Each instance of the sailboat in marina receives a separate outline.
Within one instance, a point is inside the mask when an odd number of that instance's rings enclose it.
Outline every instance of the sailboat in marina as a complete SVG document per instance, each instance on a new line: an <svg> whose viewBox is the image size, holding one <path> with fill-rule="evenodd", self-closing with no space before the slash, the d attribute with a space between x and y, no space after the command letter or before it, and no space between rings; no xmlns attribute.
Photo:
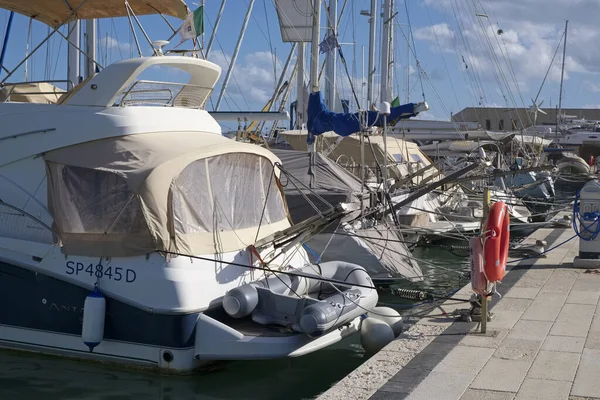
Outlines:
<svg viewBox="0 0 600 400"><path fill-rule="evenodd" d="M78 48L70 41L68 81L73 82L59 98L41 102L19 102L11 95L0 106L3 128L0 138L0 298L12 306L0 312L0 347L44 353L184 374L215 360L261 359L295 357L322 349L358 332L365 347L376 351L400 333L401 319L393 310L377 307L378 295L364 266L342 261L312 263L302 243L303 239L354 211L340 203L318 216L293 225L281 186L281 160L269 150L223 137L217 120L204 107L220 75L220 66L197 57L170 55L163 51L167 41L152 41L153 56L122 60L101 68L88 68L83 79L78 79ZM29 1L24 3L0 0L0 7L46 23L56 32L61 26L104 18L162 14L184 20L193 15L182 0L80 1L71 8L63 1ZM143 73L154 67L182 71L190 75L187 83L142 80ZM21 63L2 82L6 87L18 85L8 80Z"/></svg>

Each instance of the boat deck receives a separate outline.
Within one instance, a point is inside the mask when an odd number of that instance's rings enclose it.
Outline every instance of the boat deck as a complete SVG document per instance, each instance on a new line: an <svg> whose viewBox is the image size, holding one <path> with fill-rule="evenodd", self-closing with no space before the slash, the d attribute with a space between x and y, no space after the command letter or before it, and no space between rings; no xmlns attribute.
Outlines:
<svg viewBox="0 0 600 400"><path fill-rule="evenodd" d="M572 262L578 251L578 240L574 239L547 253L546 257L524 260L515 263L498 288L502 298L494 297L490 306L494 317L488 324L486 334L480 333L477 322L467 323L441 314L438 308L412 326L397 339L319 397L319 400L342 399L409 399L464 400L487 399L503 400L520 399L556 399L573 400L600 399L600 306L600 270L574 269ZM538 230L526 239L527 243L546 239L550 248L566 241L575 234L571 228L544 228ZM449 300L440 308L449 315L455 310L465 308L465 303ZM471 293L470 283L454 297L468 299Z"/></svg>

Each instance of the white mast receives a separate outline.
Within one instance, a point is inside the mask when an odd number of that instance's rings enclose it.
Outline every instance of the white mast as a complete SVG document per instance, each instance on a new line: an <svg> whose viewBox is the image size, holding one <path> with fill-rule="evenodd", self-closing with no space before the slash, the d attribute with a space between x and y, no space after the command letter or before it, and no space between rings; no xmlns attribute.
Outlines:
<svg viewBox="0 0 600 400"><path fill-rule="evenodd" d="M391 95L389 85L390 47L390 29L392 10L391 0L384 0L383 19L383 32L381 42L382 53L381 56L381 67L380 88L381 86L380 99L381 102L391 102L390 95Z"/></svg>
<svg viewBox="0 0 600 400"><path fill-rule="evenodd" d="M68 54L67 57L68 61L67 70L67 79L75 86L79 85L80 71L80 56L78 48L80 47L80 20L76 20L68 23L68 29L69 35L67 36L69 41L67 50Z"/></svg>
<svg viewBox="0 0 600 400"><path fill-rule="evenodd" d="M375 101L374 97L373 92L375 84L374 80L375 66L375 50L376 32L377 10L377 0L371 0L370 13L370 18L369 22L370 26L369 37L369 51L368 68L367 101L367 109L369 109L371 105Z"/></svg>
<svg viewBox="0 0 600 400"><path fill-rule="evenodd" d="M305 83L304 79L305 69L305 58L306 46L305 42L298 42L297 53L297 59L298 69L296 77L297 90L296 109L296 128L301 129L302 125L306 123L306 111L304 107L306 100L304 99L305 89Z"/></svg>
<svg viewBox="0 0 600 400"><path fill-rule="evenodd" d="M96 70L96 66L95 59L96 61L97 37L97 21L94 19L87 19L86 22L86 53L88 57L86 57L86 79L94 75Z"/></svg>
<svg viewBox="0 0 600 400"><path fill-rule="evenodd" d="M331 110L336 112L339 108L336 99L336 72L337 48L335 48L326 53L326 79L324 96L326 105ZM337 34L336 29L338 17L337 14L337 0L330 0L329 5L328 17L329 35Z"/></svg>
<svg viewBox="0 0 600 400"><path fill-rule="evenodd" d="M240 34L227 72L223 83L221 89L214 111L218 111L229 80L235 64L244 36L251 14L253 8L254 0L251 0L248 8L246 14Z"/></svg>
<svg viewBox="0 0 600 400"><path fill-rule="evenodd" d="M561 77L559 95L559 99L557 117L557 122L560 122L560 118L562 111L562 101L563 83L565 64L566 51L567 39L568 20L566 20L565 25L564 37L563 50L563 57L562 62Z"/></svg>
<svg viewBox="0 0 600 400"><path fill-rule="evenodd" d="M310 80L311 90L313 93L319 91L319 53L320 31L320 12L322 1L320 0L313 0L313 21L312 34L311 47Z"/></svg>

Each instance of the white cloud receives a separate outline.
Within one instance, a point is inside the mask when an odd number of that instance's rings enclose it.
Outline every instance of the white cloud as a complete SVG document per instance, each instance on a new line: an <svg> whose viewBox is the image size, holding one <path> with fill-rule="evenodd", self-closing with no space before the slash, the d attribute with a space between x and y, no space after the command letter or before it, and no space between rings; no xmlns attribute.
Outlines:
<svg viewBox="0 0 600 400"><path fill-rule="evenodd" d="M452 48L455 52L464 57L467 64L488 80L496 81L492 71L499 71L493 55L498 58L503 72L509 81L513 81L508 64L509 58L518 81L533 80L539 87L549 66L563 31L565 19L574 18L569 27L565 68L565 80L570 79L570 73L600 73L600 53L589 50L595 48L600 40L600 29L598 29L597 16L600 12L600 0L494 0L478 2L477 9L473 9L472 4L453 0L425 0L425 4L445 14L451 26L444 23L418 29L415 33L415 39L435 43L434 30L443 49ZM550 83L560 81L562 47L558 53L547 79ZM502 29L502 35L498 34L498 29ZM488 15L478 17L474 14ZM463 36L467 44L463 43Z"/></svg>
<svg viewBox="0 0 600 400"><path fill-rule="evenodd" d="M276 59L277 71L276 76L273 64L273 56L271 52L267 51L257 51L243 56L239 56L235 65L225 93L221 107L225 106L225 99L228 99L232 108L235 108L234 103L243 110L253 110L262 108L272 97L277 81L282 70L283 63L280 59ZM221 77L215 88L212 98L215 103L220 93L222 83L229 67L231 55L220 52L212 52L209 59L219 65L222 69ZM293 68L294 61L293 59L288 70L288 78Z"/></svg>
<svg viewBox="0 0 600 400"><path fill-rule="evenodd" d="M452 39L455 35L453 30L449 26L447 23L442 23L424 27L419 28L414 31L414 35L415 39L429 41L434 42L438 40L440 41L444 41Z"/></svg>
<svg viewBox="0 0 600 400"><path fill-rule="evenodd" d="M120 42L112 36L108 36L108 37L102 39L101 44L107 46L109 50L110 49L120 50L122 52L129 52L132 48L130 43L124 42Z"/></svg>

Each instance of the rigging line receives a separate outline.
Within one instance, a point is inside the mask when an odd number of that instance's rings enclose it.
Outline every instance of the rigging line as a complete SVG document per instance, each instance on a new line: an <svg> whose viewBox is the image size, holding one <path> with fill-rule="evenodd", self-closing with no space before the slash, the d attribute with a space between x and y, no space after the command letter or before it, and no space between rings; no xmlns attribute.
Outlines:
<svg viewBox="0 0 600 400"><path fill-rule="evenodd" d="M467 10L465 14L475 20L470 21L475 27L479 24L482 28L486 42L488 42L487 46L484 44L480 35L475 35L480 50L483 55L491 60L492 68L490 68L493 76L497 84L505 103L506 103L506 108L510 108L508 103L508 99L505 92L502 82L496 70L496 66L495 66L492 52L489 43L489 39L479 17L472 16L478 14L476 7L473 7L473 12L471 13L470 9L469 0L464 0L464 8ZM501 119L496 108L495 113L498 119Z"/></svg>
<svg viewBox="0 0 600 400"><path fill-rule="evenodd" d="M473 53L470 44L467 40L464 33L465 30L463 18L459 17L458 8L458 0L454 0L451 4L454 17L456 21L462 44L464 49L464 53L469 61L471 66L470 70L462 55L462 60L465 64L466 74L474 84L474 90L480 92L475 94L478 95L477 102L481 105L487 104L487 100L481 79L477 70L472 68L475 64L472 57ZM445 2L441 2L442 6ZM460 65L460 58L459 63Z"/></svg>
<svg viewBox="0 0 600 400"><path fill-rule="evenodd" d="M409 13L407 5L407 1L405 0L404 3L406 12L409 31L409 35L411 40L413 51L416 63L418 68L420 64L419 58L418 60L416 53L416 48L413 35L411 22L410 21L410 13ZM426 101L426 100L423 83L422 80L421 75L419 75L419 80L422 93L423 100ZM399 26L398 22L397 23Z"/></svg>
<svg viewBox="0 0 600 400"><path fill-rule="evenodd" d="M470 77L469 79L468 68L466 73L462 73L460 74L465 84L465 86L475 105L480 101L475 92L476 89L472 85L473 82L469 82ZM454 51L460 71L462 72L460 55L461 53L459 50L458 40L454 39L452 42L454 49ZM448 17L449 14L446 8L445 2L439 2L442 7L445 20L448 27L451 27L450 21ZM466 122L464 115L462 122Z"/></svg>
<svg viewBox="0 0 600 400"><path fill-rule="evenodd" d="M417 61L417 67L419 68L418 72L423 75L430 86L434 94L447 115L449 115L449 111L445 105L439 94L420 63ZM417 60L417 58L415 51L410 44L409 40L406 35L401 25L396 21L396 23L404 38L407 43L408 48L409 48L413 55ZM458 129L458 124L454 122L454 128L456 132L463 141L465 138L464 134Z"/></svg>
<svg viewBox="0 0 600 400"><path fill-rule="evenodd" d="M246 104L247 109L251 109L247 101L246 97L237 80L235 72L230 75L238 89L242 99ZM227 56L219 40L218 36L215 36L215 39L224 58L229 65L231 63L231 59L228 60ZM238 110L242 110L241 108L233 98L230 93L226 92L223 98L225 99L229 98L238 109ZM229 103L226 101L227 105Z"/></svg>
<svg viewBox="0 0 600 400"><path fill-rule="evenodd" d="M456 90L453 83L444 54L443 50L442 50L440 42L436 32L435 26L431 17L431 14L428 6L426 1L424 3L431 26L434 26L433 32L437 45L438 45L439 53L442 59L449 81L452 90L456 101L459 108L463 109L462 108L459 101ZM407 2L406 0L405 0L405 7ZM412 30L411 35L412 37ZM407 12L408 14L408 9Z"/></svg>
<svg viewBox="0 0 600 400"><path fill-rule="evenodd" d="M513 69L511 60L507 50L506 45L504 47L506 51L503 51L503 49L498 38L499 35L494 35L497 44L501 54L504 59L506 65L508 66L509 72L512 76L515 87L517 89L517 93L522 103L523 107L526 107L520 88L519 84ZM487 19L492 33L494 29L491 22L490 18L488 17ZM517 116L522 126L524 126L521 117L520 113L517 112ZM483 12L487 14L481 2L482 1L478 1ZM515 107L515 111L517 110L516 103L513 98L513 102ZM506 84L509 91L510 91L510 87L507 80ZM505 44L503 37L502 36L502 40L504 44ZM512 92L511 95L512 98Z"/></svg>
<svg viewBox="0 0 600 400"><path fill-rule="evenodd" d="M488 47L489 51L492 56L492 61L498 69L498 74L502 83L505 87L513 107L517 110L517 105L515 100L511 89L502 67L490 38L489 37L488 31L485 27L482 21L482 17L477 17L478 21L484 34ZM473 6L476 13L477 13L477 6L475 2L477 0L472 0ZM512 108L508 106L508 99L504 98L507 104L507 108ZM519 121L520 119L522 126L523 123L518 114ZM486 17L489 23L489 17ZM502 50L500 47L500 51L502 54ZM491 22L490 25L491 28Z"/></svg>
<svg viewBox="0 0 600 400"><path fill-rule="evenodd" d="M560 39L553 56L550 64L547 70L541 85L537 93L535 99L536 104L537 100L542 90L543 86L544 85L548 75L554 62L556 56L559 50L561 45L564 38L564 32L563 32Z"/></svg>

